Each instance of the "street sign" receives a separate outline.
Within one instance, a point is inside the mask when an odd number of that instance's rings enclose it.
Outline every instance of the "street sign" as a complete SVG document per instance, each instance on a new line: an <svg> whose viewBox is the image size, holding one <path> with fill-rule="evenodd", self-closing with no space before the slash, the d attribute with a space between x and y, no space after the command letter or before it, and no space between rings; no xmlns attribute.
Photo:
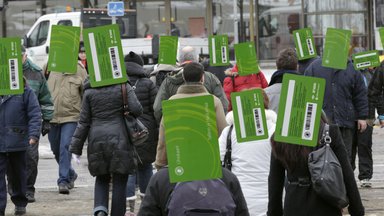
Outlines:
<svg viewBox="0 0 384 216"><path fill-rule="evenodd" d="M108 15L113 17L116 16L124 16L124 2L120 1L118 2L108 2Z"/></svg>

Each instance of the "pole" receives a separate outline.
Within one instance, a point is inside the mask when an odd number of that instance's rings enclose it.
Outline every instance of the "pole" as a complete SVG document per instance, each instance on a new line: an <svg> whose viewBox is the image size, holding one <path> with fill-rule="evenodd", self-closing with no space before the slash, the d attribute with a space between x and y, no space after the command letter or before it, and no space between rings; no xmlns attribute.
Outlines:
<svg viewBox="0 0 384 216"><path fill-rule="evenodd" d="M238 34L238 26L237 11L237 0L233 0L233 9L234 25L234 42L236 45L239 41Z"/></svg>
<svg viewBox="0 0 384 216"><path fill-rule="evenodd" d="M171 0L164 0L165 6L165 19L166 31L166 35L171 35Z"/></svg>
<svg viewBox="0 0 384 216"><path fill-rule="evenodd" d="M253 42L254 42L254 6L253 1L255 0L250 0L250 10L249 8L250 20L249 28L250 34L250 41Z"/></svg>
<svg viewBox="0 0 384 216"><path fill-rule="evenodd" d="M212 11L213 13L212 6L212 0L206 0L206 16L207 20L206 22L207 32L208 36L213 34L213 27L212 29L213 18Z"/></svg>

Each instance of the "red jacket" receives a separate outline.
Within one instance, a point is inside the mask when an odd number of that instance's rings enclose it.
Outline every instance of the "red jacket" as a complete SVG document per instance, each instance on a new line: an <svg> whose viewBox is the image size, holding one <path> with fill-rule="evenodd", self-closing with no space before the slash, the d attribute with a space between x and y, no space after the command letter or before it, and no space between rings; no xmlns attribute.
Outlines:
<svg viewBox="0 0 384 216"><path fill-rule="evenodd" d="M229 102L229 104L228 111L232 110L230 94L233 92L238 92L246 89L255 88L260 88L264 89L264 88L268 87L268 83L263 73L260 71L256 74L252 74L245 76L239 76L238 73L238 69L236 64L232 69L225 71L227 77L224 80L224 82L223 87L227 98Z"/></svg>

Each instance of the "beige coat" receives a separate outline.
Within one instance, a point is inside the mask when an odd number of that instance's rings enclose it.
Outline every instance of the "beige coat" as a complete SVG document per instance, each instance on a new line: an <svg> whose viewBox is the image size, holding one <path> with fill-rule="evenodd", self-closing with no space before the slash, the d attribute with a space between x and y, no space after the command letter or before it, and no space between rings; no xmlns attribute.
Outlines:
<svg viewBox="0 0 384 216"><path fill-rule="evenodd" d="M75 73L50 72L49 78L47 82L53 100L54 106L54 112L52 120L49 122L60 124L70 122L77 122L79 119L82 100L83 88L83 81L87 78L87 73L84 67L81 63L77 63L77 72Z"/></svg>
<svg viewBox="0 0 384 216"><path fill-rule="evenodd" d="M207 95L211 95L207 91L205 87L201 84L193 83L195 84L185 84L180 86L176 94L169 98L169 100L184 98L198 96ZM166 151L165 134L165 130L163 122L163 119L161 119L159 130L159 138L157 147L157 151L155 163L156 168L160 168L168 164L167 159ZM212 96L214 97L214 102L216 114L216 119L218 134L219 137L222 131L227 125L225 118L224 110L221 102L216 96Z"/></svg>

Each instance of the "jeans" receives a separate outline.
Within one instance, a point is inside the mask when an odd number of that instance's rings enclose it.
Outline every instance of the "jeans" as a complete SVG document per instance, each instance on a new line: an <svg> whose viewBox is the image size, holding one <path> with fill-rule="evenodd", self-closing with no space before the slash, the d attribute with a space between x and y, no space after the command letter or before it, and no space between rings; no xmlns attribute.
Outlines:
<svg viewBox="0 0 384 216"><path fill-rule="evenodd" d="M138 180L139 189L141 194L144 194L145 192L150 179L153 174L153 168L151 164L147 164L140 167L135 175L129 175L126 190L126 195L127 197L131 197L135 196L136 180Z"/></svg>
<svg viewBox="0 0 384 216"><path fill-rule="evenodd" d="M125 214L126 208L125 191L128 175L116 174L112 174L112 199L111 216L122 216ZM109 186L111 174L96 176L95 186L94 193L94 215L99 211L103 211L108 214L109 190Z"/></svg>
<svg viewBox="0 0 384 216"><path fill-rule="evenodd" d="M355 129L342 127L339 127L345 147L346 147L347 155L350 162L352 161L352 148L354 135Z"/></svg>
<svg viewBox="0 0 384 216"><path fill-rule="evenodd" d="M77 126L77 122L68 122L70 123L56 124L52 124L49 132L48 137L50 143L51 149L59 166L59 177L57 181L58 184L69 184L73 180L75 173L74 169L72 168L71 161L71 154L69 151L69 147L72 137Z"/></svg>
<svg viewBox="0 0 384 216"><path fill-rule="evenodd" d="M23 207L27 206L28 201L26 197L26 151L18 151L16 152L0 153L0 212L2 213L5 211L7 199L6 183L5 176L8 169L12 170L12 190L11 199L13 203L17 206Z"/></svg>
<svg viewBox="0 0 384 216"><path fill-rule="evenodd" d="M367 179L371 179L373 174L373 170L372 147L372 139L373 127L369 125L368 124L366 130L362 133L360 133L356 128L355 136L352 148L352 162L351 160L353 171L356 167L355 162L356 156L356 152L357 154L359 159L358 164L359 173L358 178L360 180Z"/></svg>
<svg viewBox="0 0 384 216"><path fill-rule="evenodd" d="M34 186L36 182L38 171L38 167L39 153L38 149L39 147L39 143L37 143L33 145L29 145L29 147L27 151L27 194L34 194L35 192L35 188Z"/></svg>

